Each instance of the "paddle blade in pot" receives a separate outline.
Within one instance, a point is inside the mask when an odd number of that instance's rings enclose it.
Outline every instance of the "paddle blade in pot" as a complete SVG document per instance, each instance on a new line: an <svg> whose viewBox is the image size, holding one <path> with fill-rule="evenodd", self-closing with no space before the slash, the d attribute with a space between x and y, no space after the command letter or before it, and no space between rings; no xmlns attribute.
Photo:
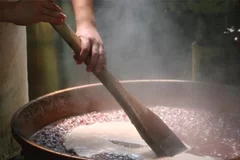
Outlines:
<svg viewBox="0 0 240 160"><path fill-rule="evenodd" d="M105 68L102 72L98 73L93 72L94 74L102 83L108 90L120 105L128 116L132 123L134 125L141 136L152 149L156 154L158 156L173 156L177 154L186 150L186 146L182 142L167 126L161 119L150 110L142 104L130 94L110 72ZM81 49L81 43L76 35L68 25L66 23L59 25L52 25L53 27L61 36L76 53L80 53Z"/></svg>

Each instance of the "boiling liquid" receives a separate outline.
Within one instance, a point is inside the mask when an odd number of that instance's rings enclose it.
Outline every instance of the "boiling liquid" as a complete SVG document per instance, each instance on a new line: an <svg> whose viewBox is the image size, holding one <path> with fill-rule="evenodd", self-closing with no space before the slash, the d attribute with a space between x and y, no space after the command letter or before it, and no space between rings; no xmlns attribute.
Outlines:
<svg viewBox="0 0 240 160"><path fill-rule="evenodd" d="M141 138L135 127L129 122L110 122L106 123L96 123L91 125L81 126L74 129L68 134L64 138L63 144L66 149L74 151L78 156L82 157L91 158L95 156L95 155L106 154L106 153L116 155L124 155L122 159L125 160L140 160L153 159L157 159L155 154L148 146L145 141ZM186 153L182 153L174 157L168 158L157 158L160 159L184 160L188 159L195 160L214 160L213 158L207 157L200 157L192 155ZM124 142L132 144L139 144L139 148L133 147L125 147L112 142L113 141ZM114 159L119 159L118 157Z"/></svg>

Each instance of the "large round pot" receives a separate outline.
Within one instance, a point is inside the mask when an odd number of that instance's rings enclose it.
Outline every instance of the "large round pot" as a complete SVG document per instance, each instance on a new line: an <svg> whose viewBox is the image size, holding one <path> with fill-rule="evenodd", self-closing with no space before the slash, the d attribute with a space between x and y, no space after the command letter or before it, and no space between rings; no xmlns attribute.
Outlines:
<svg viewBox="0 0 240 160"><path fill-rule="evenodd" d="M24 106L17 112L15 114L12 119L12 133L14 137L21 146L23 150L25 158L28 160L42 160L46 159L53 160L63 160L84 159L82 158L58 153L39 146L33 142L29 141L29 137L34 133L43 127L51 123L69 116L84 114L94 111L102 112L121 108L115 100L102 84L91 84L62 90L45 95L30 102ZM196 107L206 110L210 110L217 113L218 111L240 113L240 88L229 86L220 85L189 81L171 80L132 80L130 81L122 81L121 83L135 96L144 104L147 106L152 106L161 105L165 106Z"/></svg>

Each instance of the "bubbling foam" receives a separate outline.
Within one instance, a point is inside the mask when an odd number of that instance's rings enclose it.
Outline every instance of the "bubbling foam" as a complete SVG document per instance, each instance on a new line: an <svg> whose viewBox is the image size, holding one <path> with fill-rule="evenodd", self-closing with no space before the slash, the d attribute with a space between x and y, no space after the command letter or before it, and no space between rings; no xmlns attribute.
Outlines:
<svg viewBox="0 0 240 160"><path fill-rule="evenodd" d="M192 148L186 153L188 153L200 156L206 156L217 157L223 160L228 160L236 158L240 156L240 116L236 113L214 113L209 111L182 107L172 107L157 106L149 108L160 117L176 134L180 139L188 144ZM86 125L92 125L96 123L123 122L131 122L122 109L109 112L93 112L60 120L46 126L32 135L29 139L38 145L57 152L65 154L76 155L76 153L69 151L63 146L64 138L77 127L86 127ZM126 146L131 146L127 148L139 148L140 143L138 140L138 144L120 142ZM97 154L93 159L96 160L113 159L115 158L100 158ZM109 140L112 142L119 145L119 141ZM109 153L108 152L107 157L113 157L113 154ZM122 156L120 156L114 159L121 159Z"/></svg>
<svg viewBox="0 0 240 160"><path fill-rule="evenodd" d="M93 158L98 156L102 159L110 159L137 160L156 159L156 156L152 150L148 146L145 141L141 138L135 127L129 122L108 122L106 123L97 123L90 125L80 126L74 129L68 134L64 137L64 141L63 143L64 147L68 150L74 151L78 156L89 158ZM179 160L183 158L192 158L198 160L200 157L195 156L188 154L181 154L172 158ZM140 147L137 148L127 147L113 143L114 141L132 144L139 144ZM209 159L208 157L201 157L202 160Z"/></svg>

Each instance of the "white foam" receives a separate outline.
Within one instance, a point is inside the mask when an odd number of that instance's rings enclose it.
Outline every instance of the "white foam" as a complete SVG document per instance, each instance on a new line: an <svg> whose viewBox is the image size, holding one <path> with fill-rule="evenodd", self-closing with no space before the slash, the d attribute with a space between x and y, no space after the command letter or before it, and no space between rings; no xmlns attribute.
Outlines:
<svg viewBox="0 0 240 160"><path fill-rule="evenodd" d="M91 156L102 153L125 154L130 155L128 156L133 157L137 160L151 159L155 159L156 156L153 151L149 148L145 142L140 136L135 127L129 122L110 122L108 123L96 123L92 125L80 126L74 129L68 134L64 138L64 142L63 144L67 150L74 150L78 156L90 158ZM195 160L214 160L213 158L207 157L200 157L192 155L186 153L182 153L174 157L168 158L161 158L164 160L184 160L188 159ZM113 143L108 140L112 140L125 142L139 144L146 146L142 148L134 148L130 149Z"/></svg>

